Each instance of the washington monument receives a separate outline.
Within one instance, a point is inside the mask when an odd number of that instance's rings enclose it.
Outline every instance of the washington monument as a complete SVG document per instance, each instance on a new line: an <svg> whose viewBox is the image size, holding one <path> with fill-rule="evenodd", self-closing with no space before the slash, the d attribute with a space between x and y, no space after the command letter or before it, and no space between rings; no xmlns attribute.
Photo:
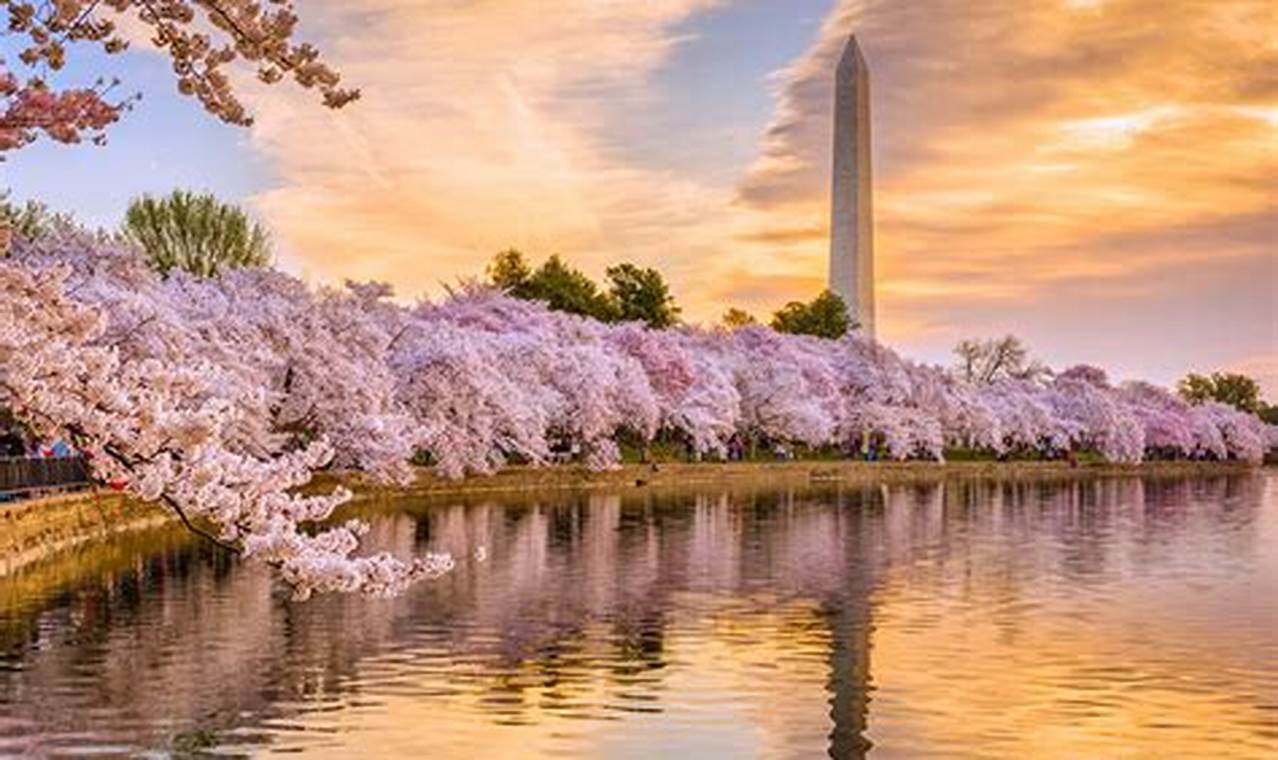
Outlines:
<svg viewBox="0 0 1278 760"><path fill-rule="evenodd" d="M837 66L834 107L833 168L829 288L844 299L853 319L859 323L864 335L875 337L875 308L869 78L867 66L854 35L848 41Z"/></svg>

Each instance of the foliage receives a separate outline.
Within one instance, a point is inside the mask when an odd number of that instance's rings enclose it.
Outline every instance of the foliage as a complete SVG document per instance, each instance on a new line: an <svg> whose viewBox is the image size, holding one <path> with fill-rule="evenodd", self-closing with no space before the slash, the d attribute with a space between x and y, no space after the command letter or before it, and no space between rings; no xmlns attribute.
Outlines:
<svg viewBox="0 0 1278 760"><path fill-rule="evenodd" d="M488 279L496 287L517 297L530 298L527 290L529 281L532 276L532 270L521 252L516 249L510 248L497 254L487 268Z"/></svg>
<svg viewBox="0 0 1278 760"><path fill-rule="evenodd" d="M170 57L180 93L197 98L206 110L229 124L247 125L253 121L234 91L227 67L241 59L260 81L271 85L289 76L301 88L318 90L326 106L337 109L359 97L358 91L340 87L340 76L320 60L318 51L311 44L294 41L298 20L290 1L276 0L266 5L252 0L167 0L158 3L139 0L58 0L54 2L4 1L8 32L21 40L17 59L26 70L16 71L0 61L0 154L27 145L41 135L60 142L77 143L87 137L101 143L105 131L131 105L133 98L112 95L119 82L97 78L91 85L55 90L47 75L61 72L69 61L67 46L77 43L98 47L107 54L119 54L129 46L118 32L117 20L144 26L153 44Z"/></svg>
<svg viewBox="0 0 1278 760"><path fill-rule="evenodd" d="M628 262L607 268L606 274L609 284L609 293L617 308L619 321L639 321L654 329L663 329L677 324L680 311L663 277L657 270L650 268L640 268Z"/></svg>
<svg viewBox="0 0 1278 760"><path fill-rule="evenodd" d="M795 301L787 304L773 315L771 325L773 329L783 333L814 336L831 339L841 338L852 326L846 305L842 298L831 291L825 290L809 303Z"/></svg>
<svg viewBox="0 0 1278 760"><path fill-rule="evenodd" d="M147 263L159 273L166 275L176 268L199 277L211 277L231 268L260 268L269 266L272 258L268 236L264 228L253 222L236 206L221 203L211 195L176 191L167 197L158 199L148 195L134 200L128 207L122 233L145 252Z"/></svg>
<svg viewBox="0 0 1278 760"><path fill-rule="evenodd" d="M1257 413L1258 417L1268 424L1278 426L1278 404L1265 404Z"/></svg>
<svg viewBox="0 0 1278 760"><path fill-rule="evenodd" d="M51 234L59 227L71 227L74 223L69 215L54 212L45 204L30 199L22 204L16 204L9 200L9 193L0 194L0 226L7 227L11 237L33 239ZM5 251L0 251L1 256Z"/></svg>
<svg viewBox="0 0 1278 760"><path fill-rule="evenodd" d="M1260 386L1253 378L1238 373L1216 372L1209 376L1191 373L1178 382L1177 389L1181 397L1192 403L1199 404L1209 401L1216 401L1246 412L1259 413L1265 405L1261 398Z"/></svg>
<svg viewBox="0 0 1278 760"><path fill-rule="evenodd" d="M735 307L731 307L721 316L721 323L725 328L734 329L758 324L757 319L751 314L741 309Z"/></svg>
<svg viewBox="0 0 1278 760"><path fill-rule="evenodd" d="M663 277L657 270L624 263L606 269L608 288L606 292L585 274L567 264L557 255L553 255L534 271L522 253L515 249L508 249L497 254L487 267L488 281L495 287L517 298L544 302L550 309L609 322L640 321L655 329L667 328L677 323L680 310L676 304Z"/></svg>
<svg viewBox="0 0 1278 760"><path fill-rule="evenodd" d="M1017 336L1009 334L1001 338L961 340L953 349L959 360L956 371L961 378L970 383L986 385L1001 379L1034 380L1050 375L1050 370L1039 361L1030 359L1028 350Z"/></svg>
<svg viewBox="0 0 1278 760"><path fill-rule="evenodd" d="M607 322L616 320L619 313L616 304L588 276L564 262L558 255L551 255L528 279L524 290L527 298L545 302L550 309L588 317Z"/></svg>

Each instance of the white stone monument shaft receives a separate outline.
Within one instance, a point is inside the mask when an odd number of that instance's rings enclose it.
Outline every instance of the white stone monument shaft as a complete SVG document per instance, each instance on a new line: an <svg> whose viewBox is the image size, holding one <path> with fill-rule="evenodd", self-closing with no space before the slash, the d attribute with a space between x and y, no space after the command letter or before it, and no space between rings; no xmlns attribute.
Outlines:
<svg viewBox="0 0 1278 760"><path fill-rule="evenodd" d="M856 39L851 36L837 66L834 111L833 172L829 288L844 299L852 316L867 336L875 336L875 310L869 78L866 64Z"/></svg>

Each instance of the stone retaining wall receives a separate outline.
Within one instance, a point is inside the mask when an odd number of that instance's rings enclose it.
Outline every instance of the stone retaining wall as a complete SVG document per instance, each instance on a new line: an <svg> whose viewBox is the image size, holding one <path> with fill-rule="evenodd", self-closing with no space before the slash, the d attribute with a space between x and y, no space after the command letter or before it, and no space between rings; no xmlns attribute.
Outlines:
<svg viewBox="0 0 1278 760"><path fill-rule="evenodd" d="M20 568L47 557L92 541L99 541L120 533L164 524L172 519L160 506L140 502L115 493L83 492L0 504L0 576L8 575Z"/></svg>

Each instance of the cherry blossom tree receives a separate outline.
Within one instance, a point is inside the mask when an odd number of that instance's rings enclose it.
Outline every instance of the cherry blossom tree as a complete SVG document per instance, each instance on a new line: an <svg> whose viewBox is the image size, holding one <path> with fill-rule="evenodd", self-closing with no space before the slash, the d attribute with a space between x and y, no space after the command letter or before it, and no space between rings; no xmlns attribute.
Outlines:
<svg viewBox="0 0 1278 760"><path fill-rule="evenodd" d="M1167 390L1143 382L1133 381L1124 384L1120 390L1121 397L1130 411L1142 425L1147 453L1167 457L1187 457L1193 455L1197 447L1194 432L1191 426L1191 406Z"/></svg>
<svg viewBox="0 0 1278 760"><path fill-rule="evenodd" d="M0 59L0 154L27 145L41 135L60 142L103 141L105 132L136 99L115 94L120 82L95 76L92 84L59 89L51 82L67 67L73 46L96 46L109 55L127 50L128 42L119 32L122 18L145 29L152 43L170 57L179 92L197 99L208 112L230 124L249 125L253 119L235 92L228 69L239 60L263 83L273 84L289 77L300 87L317 90L327 107L340 108L360 96L358 90L341 87L340 75L322 61L315 46L295 40L298 18L290 1L275 0L269 3L242 0L55 0L50 2L0 0L7 17L6 34L16 41L19 69Z"/></svg>
<svg viewBox="0 0 1278 760"><path fill-rule="evenodd" d="M546 437L548 405L538 395L538 389L520 381L522 373L509 371L528 350L520 338L479 330L441 321L432 323L414 320L400 337L391 361L397 380L396 394L414 419L416 447L430 454L440 475L457 478L469 473L487 474L503 466L512 454L534 464L547 462L551 455Z"/></svg>
<svg viewBox="0 0 1278 760"><path fill-rule="evenodd" d="M763 327L746 327L724 335L719 356L731 373L740 401L740 428L748 435L762 437L770 441L792 441L814 446L824 445L833 441L838 421L838 378L828 356L815 349L814 344L818 339L805 336L786 336Z"/></svg>
<svg viewBox="0 0 1278 760"><path fill-rule="evenodd" d="M615 437L624 430L649 440L658 428L660 416L657 400L641 364L633 357L619 351L609 342L610 327L594 320L550 310L540 304L514 299L489 289L478 287L463 290L441 305L418 308L416 318L430 326L449 323L500 337L503 343L498 371L534 396L529 403L543 414L545 444L532 445L530 451L539 452L557 446L580 452L588 465L596 469L612 467L621 460Z"/></svg>
<svg viewBox="0 0 1278 760"><path fill-rule="evenodd" d="M1268 426L1253 414L1242 412L1224 403L1212 401L1204 403L1198 407L1218 430L1228 457L1248 462L1257 463L1262 461L1266 452L1270 447L1271 434Z"/></svg>
<svg viewBox="0 0 1278 760"><path fill-rule="evenodd" d="M97 480L124 485L143 500L164 502L188 527L227 548L275 566L300 598L317 591L355 591L377 595L393 594L417 579L438 575L451 567L452 558L435 554L404 561L387 555L353 556L366 526L356 520L327 525L333 510L351 496L341 488L325 495L299 492L316 469L329 465L337 450L323 433L301 439L273 427L271 409L297 402L290 390L274 384L270 368L287 375L288 353L271 357L273 345L249 325L257 316L244 308L215 312L223 301L234 303L235 282L163 284L146 269L135 252L66 241L88 251L85 255L53 257L49 248L16 250L12 261L0 262L0 400L41 435L66 437L87 455ZM335 420L351 413L347 409L323 408ZM209 317L211 311L229 317L230 328ZM306 391L318 407L326 404L314 388ZM402 464L403 451L389 453Z"/></svg>
<svg viewBox="0 0 1278 760"><path fill-rule="evenodd" d="M1073 428L1060 418L1048 400L1047 390L1036 382L1023 379L1003 378L979 389L980 400L992 413L996 421L996 433L1004 450L1029 452L1036 451L1051 453L1069 448Z"/></svg>
<svg viewBox="0 0 1278 760"><path fill-rule="evenodd" d="M1054 379L1046 396L1048 402L1064 424L1070 442L1077 447L1094 448L1113 462L1138 462L1143 458L1145 446L1144 429L1132 413L1119 399L1110 385L1104 371L1093 366L1079 365L1063 371Z"/></svg>
<svg viewBox="0 0 1278 760"><path fill-rule="evenodd" d="M949 388L941 384L930 370L926 372L900 358L894 351L854 333L835 344L834 362L839 376L840 422L839 437L850 443L857 444L866 439L883 445L894 458L904 459L914 455L941 460L945 434L936 403L949 404Z"/></svg>
<svg viewBox="0 0 1278 760"><path fill-rule="evenodd" d="M724 359L725 336L719 331L687 327L664 331L659 331L623 326L615 332L614 342L637 359L649 377L659 406L661 428L685 441L696 456L710 454L726 456L728 442L741 431L742 397L736 384L732 364Z"/></svg>

